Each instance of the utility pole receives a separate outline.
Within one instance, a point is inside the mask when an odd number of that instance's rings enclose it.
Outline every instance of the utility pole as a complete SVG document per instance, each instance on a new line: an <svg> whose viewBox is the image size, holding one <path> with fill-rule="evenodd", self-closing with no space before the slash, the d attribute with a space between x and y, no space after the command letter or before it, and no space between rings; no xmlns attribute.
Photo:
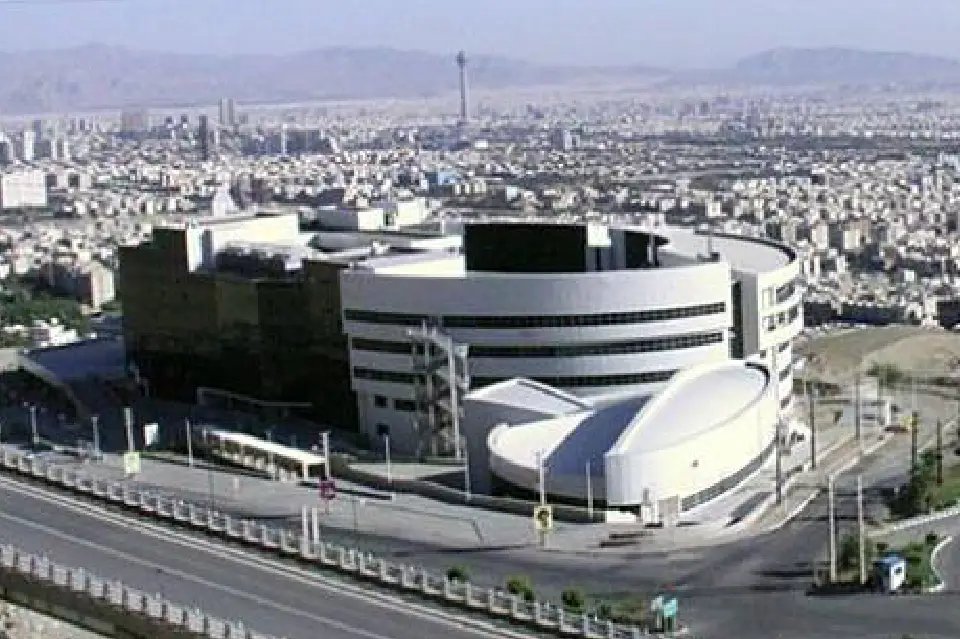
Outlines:
<svg viewBox="0 0 960 639"><path fill-rule="evenodd" d="M864 520L863 487L862 480L862 475L857 475L857 511L858 531L859 553L859 577L861 586L867 582L866 564L866 540Z"/></svg>
<svg viewBox="0 0 960 639"><path fill-rule="evenodd" d="M943 485L943 427L942 420L938 419L936 423L936 481L937 485Z"/></svg>
<svg viewBox="0 0 960 639"><path fill-rule="evenodd" d="M91 416L91 422L93 441L93 451L95 459L99 460L101 455L100 445L99 416L95 414Z"/></svg>
<svg viewBox="0 0 960 639"><path fill-rule="evenodd" d="M781 406L779 369L777 363L777 348L772 348L772 377L774 381L775 395L774 393L776 415L775 428L775 484L776 506L782 505L782 459L781 440L782 436L781 431Z"/></svg>
<svg viewBox="0 0 960 639"><path fill-rule="evenodd" d="M586 491L587 503L588 517L592 523L594 510L592 483L591 461L588 459L586 462L585 474L586 472Z"/></svg>
<svg viewBox="0 0 960 639"><path fill-rule="evenodd" d="M837 559L836 536L835 503L835 487L834 485L835 479L833 474L828 477L828 517L829 539L829 576L831 584L836 583L837 579Z"/></svg>
<svg viewBox="0 0 960 639"><path fill-rule="evenodd" d="M32 446L35 450L39 445L39 436L37 422L37 407L31 403L28 408L30 421Z"/></svg>
<svg viewBox="0 0 960 639"><path fill-rule="evenodd" d="M811 469L816 469L817 465L816 432L816 409L815 384L810 381L808 394L809 412L810 442L810 459Z"/></svg>
<svg viewBox="0 0 960 639"><path fill-rule="evenodd" d="M918 440L919 414L916 410L912 412L911 423L911 442L910 453L911 457L910 461L911 465L911 477L916 474L918 467Z"/></svg>
<svg viewBox="0 0 960 639"><path fill-rule="evenodd" d="M194 466L194 460L192 442L192 426L189 418L184 420L188 459L188 464L192 469Z"/></svg>
<svg viewBox="0 0 960 639"><path fill-rule="evenodd" d="M134 419L133 412L131 407L124 407L124 419L126 432L127 446L127 451L132 452L136 450L133 431L133 425Z"/></svg>
<svg viewBox="0 0 960 639"><path fill-rule="evenodd" d="M863 451L862 442L862 430L861 387L862 378L859 369L855 375L855 435L858 447L858 452L861 456Z"/></svg>

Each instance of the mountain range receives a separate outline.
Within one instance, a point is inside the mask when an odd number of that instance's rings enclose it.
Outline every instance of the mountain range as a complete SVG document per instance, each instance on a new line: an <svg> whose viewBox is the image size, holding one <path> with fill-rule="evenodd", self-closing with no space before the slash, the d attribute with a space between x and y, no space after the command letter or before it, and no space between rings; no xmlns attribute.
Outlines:
<svg viewBox="0 0 960 639"><path fill-rule="evenodd" d="M68 49L0 54L0 113L60 112L131 106L182 106L213 103L225 96L242 103L302 101L384 97L432 97L457 90L456 69L452 56L384 48L326 48L285 55L248 55L220 56L161 53L101 45L90 45ZM960 83L960 60L925 55L836 48L807 49L781 48L752 55L723 70L677 71L646 66L591 67L537 64L496 56L475 56L468 61L470 85L486 89L595 83L644 83L748 85Z"/></svg>

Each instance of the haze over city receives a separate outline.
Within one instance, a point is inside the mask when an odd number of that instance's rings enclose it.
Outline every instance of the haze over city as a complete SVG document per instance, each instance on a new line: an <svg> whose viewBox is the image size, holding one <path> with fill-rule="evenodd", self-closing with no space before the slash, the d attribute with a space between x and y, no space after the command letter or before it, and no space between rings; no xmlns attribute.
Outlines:
<svg viewBox="0 0 960 639"><path fill-rule="evenodd" d="M642 64L680 68L727 66L742 57L770 48L839 46L960 57L955 25L960 24L960 3L950 0L807 0L483 0L476 2L437 0L334 2L325 0L61 0L0 0L0 50L13 51L59 48L96 43L177 53L286 53L329 46L382 47L443 52L465 49L475 54L496 54L540 63L597 65Z"/></svg>

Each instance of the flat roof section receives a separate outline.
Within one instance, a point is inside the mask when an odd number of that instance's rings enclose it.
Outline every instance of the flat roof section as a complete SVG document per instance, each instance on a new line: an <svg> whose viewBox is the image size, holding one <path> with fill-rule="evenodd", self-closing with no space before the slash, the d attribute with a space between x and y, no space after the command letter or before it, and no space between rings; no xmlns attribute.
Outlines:
<svg viewBox="0 0 960 639"><path fill-rule="evenodd" d="M546 418L578 413L593 409L592 403L564 391L536 381L524 378L515 378L493 384L470 392L464 399L478 400L488 403L519 407L529 411L540 413Z"/></svg>
<svg viewBox="0 0 960 639"><path fill-rule="evenodd" d="M771 272L787 266L796 259L795 253L788 247L766 239L720 234L714 234L711 240L714 252L719 253L721 260L728 263L735 270L757 273ZM707 253L708 236L693 229L670 227L658 227L654 230L670 240L669 247L681 254L693 256Z"/></svg>

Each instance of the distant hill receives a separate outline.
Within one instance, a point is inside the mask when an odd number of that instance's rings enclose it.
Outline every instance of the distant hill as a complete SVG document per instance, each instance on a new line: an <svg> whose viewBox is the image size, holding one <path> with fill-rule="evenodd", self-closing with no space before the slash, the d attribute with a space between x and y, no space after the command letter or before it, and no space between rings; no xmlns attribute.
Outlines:
<svg viewBox="0 0 960 639"><path fill-rule="evenodd" d="M387 97L429 97L457 91L457 69L452 55L378 48L324 48L294 54L217 56L151 52L101 45L89 45L70 49L0 54L0 113L62 112L131 106L178 106L212 104L223 97L231 97L242 103L257 103ZM468 61L471 87L493 89L546 85L580 85L598 83L628 86L663 82L672 86L698 84L745 86L758 85L932 85L960 85L960 60L912 53L878 52L841 48L779 48L752 55L725 69L675 72L644 66L603 67L551 66L494 56L474 56Z"/></svg>
<svg viewBox="0 0 960 639"><path fill-rule="evenodd" d="M457 90L457 69L452 54L448 56L430 53L379 48L327 48L286 55L248 55L226 56L190 55L138 51L98 44L70 49L19 53L0 53L0 113L34 113L130 106L172 106L213 103L225 96L243 102L274 102L358 98L432 96ZM642 78L665 74L646 67L602 68L539 65L495 56L476 56L469 60L470 86L481 88L499 88L571 83L623 77Z"/></svg>
<svg viewBox="0 0 960 639"><path fill-rule="evenodd" d="M743 85L828 85L845 84L877 86L894 83L914 86L924 84L954 84L960 82L960 61L951 58L909 53L870 51L845 48L829 47L825 48L780 48L765 51L742 59L731 68L717 71L702 71L678 74L671 79L671 83L714 82Z"/></svg>

